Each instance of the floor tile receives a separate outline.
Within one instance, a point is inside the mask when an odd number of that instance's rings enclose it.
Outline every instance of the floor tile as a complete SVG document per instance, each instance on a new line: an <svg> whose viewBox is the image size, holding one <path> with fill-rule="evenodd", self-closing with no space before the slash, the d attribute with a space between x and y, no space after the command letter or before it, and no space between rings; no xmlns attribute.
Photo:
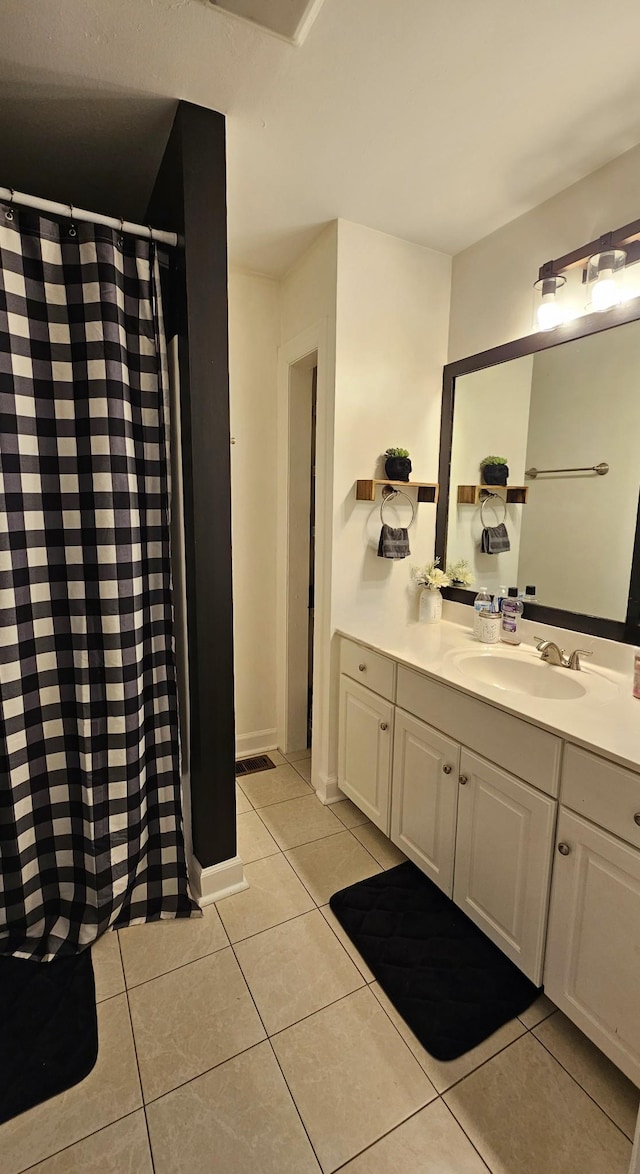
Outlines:
<svg viewBox="0 0 640 1174"><path fill-rule="evenodd" d="M372 823L359 826L353 826L352 831L353 835L358 839L384 869L389 869L406 861L407 857L377 828Z"/></svg>
<svg viewBox="0 0 640 1174"><path fill-rule="evenodd" d="M235 789L236 797L236 813L237 815L252 811L253 809L252 805L247 797L237 784Z"/></svg>
<svg viewBox="0 0 640 1174"><path fill-rule="evenodd" d="M228 940L215 907L211 905L203 908L202 917L184 918L173 918L125 928L119 931L120 944L127 986L131 988L228 946Z"/></svg>
<svg viewBox="0 0 640 1174"><path fill-rule="evenodd" d="M640 1093L637 1087L566 1017L561 1012L557 1012L534 1029L534 1034L574 1078L630 1139L633 1138L638 1111Z"/></svg>
<svg viewBox="0 0 640 1174"><path fill-rule="evenodd" d="M343 830L343 825L331 811L329 806L325 806L313 794L263 808L262 817L281 849L292 848Z"/></svg>
<svg viewBox="0 0 640 1174"><path fill-rule="evenodd" d="M286 764L275 769L241 777L237 782L255 809L260 809L268 805L309 794L311 789L293 766Z"/></svg>
<svg viewBox="0 0 640 1174"><path fill-rule="evenodd" d="M295 763L310 759L311 755L311 751L308 748L304 750L294 751L286 754L285 757L288 762Z"/></svg>
<svg viewBox="0 0 640 1174"><path fill-rule="evenodd" d="M370 969L332 911L329 905L326 904L320 907L320 911L330 927L339 940L362 975L367 983L373 982L375 977Z"/></svg>
<svg viewBox="0 0 640 1174"><path fill-rule="evenodd" d="M241 942L236 947L237 957L262 1019L269 1034L279 1031L362 986L365 981L317 909Z"/></svg>
<svg viewBox="0 0 640 1174"><path fill-rule="evenodd" d="M339 1174L431 1174L487 1174L487 1168L452 1115L442 1101L434 1101L342 1168Z"/></svg>
<svg viewBox="0 0 640 1174"><path fill-rule="evenodd" d="M236 823L237 829L237 852L244 864L273 855L279 851L279 847L266 827L260 816L254 810L246 813L237 815Z"/></svg>
<svg viewBox="0 0 640 1174"><path fill-rule="evenodd" d="M510 1021L477 1046L455 1060L447 1061L437 1060L422 1046L377 982L371 985L372 991L433 1083L440 1094L462 1079L525 1033L525 1029L516 1017Z"/></svg>
<svg viewBox="0 0 640 1174"><path fill-rule="evenodd" d="M135 1041L145 1102L156 1098L258 1042L265 1034L232 950L227 948L130 990L129 996Z"/></svg>
<svg viewBox="0 0 640 1174"><path fill-rule="evenodd" d="M219 901L216 907L230 939L234 943L306 912L314 907L314 902L283 855L279 854L245 866L244 873L250 888Z"/></svg>
<svg viewBox="0 0 640 1174"><path fill-rule="evenodd" d="M0 1126L0 1168L3 1174L18 1174L38 1162L138 1109L142 1102L126 995L121 994L98 1005L99 1055L93 1071L79 1084Z"/></svg>
<svg viewBox="0 0 640 1174"><path fill-rule="evenodd" d="M435 1097L435 1090L389 1021L368 988L363 988L273 1037L271 1041L324 1172L328 1174Z"/></svg>
<svg viewBox="0 0 640 1174"><path fill-rule="evenodd" d="M362 879L383 871L380 867L350 832L345 830L337 834L287 851L286 856L318 905L326 904L332 894Z"/></svg>
<svg viewBox="0 0 640 1174"><path fill-rule="evenodd" d="M332 812L337 815L343 824L349 828L368 823L368 819L360 809L348 799L343 799L330 805Z"/></svg>
<svg viewBox="0 0 640 1174"><path fill-rule="evenodd" d="M528 1033L444 1095L444 1100L494 1174L627 1174L632 1146L618 1129L532 1035Z"/></svg>
<svg viewBox="0 0 640 1174"><path fill-rule="evenodd" d="M144 1112L139 1110L77 1143L30 1169L29 1174L153 1174L153 1169Z"/></svg>
<svg viewBox="0 0 640 1174"><path fill-rule="evenodd" d="M96 1004L125 990L125 982L118 940L118 933L114 931L107 931L99 938L91 948L91 954L95 980Z"/></svg>
<svg viewBox="0 0 640 1174"><path fill-rule="evenodd" d="M310 757L295 762L295 768L297 771L308 784L311 785L311 777L312 765Z"/></svg>
<svg viewBox="0 0 640 1174"><path fill-rule="evenodd" d="M266 1174L317 1174L319 1168L287 1087L269 1044L264 1042L151 1104L147 1111L156 1174Z"/></svg>
<svg viewBox="0 0 640 1174"><path fill-rule="evenodd" d="M556 1011L557 1009L553 1003L548 999L546 995L542 994L528 1008L518 1016L526 1028L530 1029L534 1027Z"/></svg>

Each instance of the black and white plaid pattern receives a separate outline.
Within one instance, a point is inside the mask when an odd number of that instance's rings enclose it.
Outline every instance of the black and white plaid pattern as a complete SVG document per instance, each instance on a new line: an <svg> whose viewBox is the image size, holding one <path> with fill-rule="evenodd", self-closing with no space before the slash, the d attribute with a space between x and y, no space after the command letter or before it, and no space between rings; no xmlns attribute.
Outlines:
<svg viewBox="0 0 640 1174"><path fill-rule="evenodd" d="M0 203L0 953L45 960L89 946L106 928L196 912L188 891L181 822L177 701L169 540L168 386L158 264L154 244L96 226L56 221Z"/></svg>

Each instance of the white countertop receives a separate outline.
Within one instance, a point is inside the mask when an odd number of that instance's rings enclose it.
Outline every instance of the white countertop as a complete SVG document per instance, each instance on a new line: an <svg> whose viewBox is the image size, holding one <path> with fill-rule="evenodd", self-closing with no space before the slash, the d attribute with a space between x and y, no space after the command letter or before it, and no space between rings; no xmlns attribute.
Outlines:
<svg viewBox="0 0 640 1174"><path fill-rule="evenodd" d="M632 697L633 648L571 632L563 632L563 645L571 649L577 647L593 649L593 658L583 665L579 675L586 685L590 675L596 674L610 683L603 696L601 688L569 700L548 699L477 682L464 671L456 655L464 650L482 652L500 657L523 656L538 660L540 655L532 644L524 642L515 649L505 644L483 645L474 637L468 624L445 620L433 625L416 622L401 626L389 616L361 614L347 626L335 629L337 633L387 655L403 665L534 724L550 732L632 769L640 771L640 700ZM557 639L550 629L535 625L545 639ZM448 611L470 616L471 609L460 606ZM525 625L524 639L531 640L530 625ZM572 670L548 667L550 672L568 673Z"/></svg>

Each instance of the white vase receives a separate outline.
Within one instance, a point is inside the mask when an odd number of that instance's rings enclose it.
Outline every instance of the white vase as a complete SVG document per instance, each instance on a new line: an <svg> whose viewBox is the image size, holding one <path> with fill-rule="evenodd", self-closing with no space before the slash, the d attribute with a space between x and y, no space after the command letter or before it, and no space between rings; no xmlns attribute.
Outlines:
<svg viewBox="0 0 640 1174"><path fill-rule="evenodd" d="M427 623L437 623L441 620L442 614L442 597L439 589L423 588L419 602L419 621Z"/></svg>

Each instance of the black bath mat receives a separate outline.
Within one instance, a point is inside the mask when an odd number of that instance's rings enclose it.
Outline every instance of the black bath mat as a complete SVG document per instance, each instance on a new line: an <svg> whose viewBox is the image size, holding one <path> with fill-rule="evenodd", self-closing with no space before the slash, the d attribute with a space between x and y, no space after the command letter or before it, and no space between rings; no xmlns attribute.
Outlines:
<svg viewBox="0 0 640 1174"><path fill-rule="evenodd" d="M466 915L409 861L396 867L339 891L330 898L330 907L404 1020L430 1054L439 1060L451 1060L465 1054L530 1005L541 991L476 927Z"/></svg>
<svg viewBox="0 0 640 1174"><path fill-rule="evenodd" d="M73 1086L89 1074L97 1060L98 1044L94 979L90 950L86 949L79 955L43 962L0 956L0 1123Z"/></svg>

